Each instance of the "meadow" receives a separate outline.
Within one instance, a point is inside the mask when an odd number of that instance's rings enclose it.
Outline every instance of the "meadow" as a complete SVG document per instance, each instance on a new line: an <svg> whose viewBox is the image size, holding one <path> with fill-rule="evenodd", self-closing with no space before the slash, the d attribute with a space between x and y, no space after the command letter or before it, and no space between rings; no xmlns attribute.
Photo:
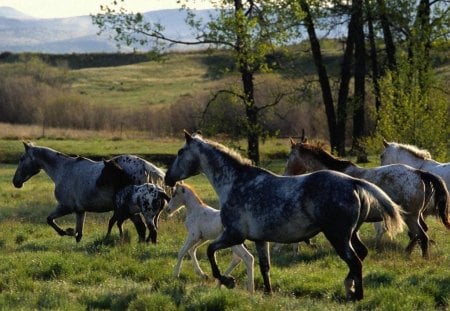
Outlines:
<svg viewBox="0 0 450 311"><path fill-rule="evenodd" d="M22 189L15 189L11 181L23 146L19 139L0 139L0 146L0 221L0 310L262 310L450 310L450 235L439 221L433 218L426 219L430 227L429 234L433 241L430 260L424 260L417 248L409 257L403 252L408 240L406 231L391 241L386 236L381 249L374 249L374 230L372 225L366 223L361 230L362 239L369 248L369 254L363 264L365 299L356 303L345 301L343 281L348 269L321 234L313 239L318 249L312 249L302 244L297 255L287 246L278 253L272 253L271 275L274 291L271 296L264 295L262 279L255 259L255 276L256 294L247 294L245 266L241 264L233 273L239 284L233 289L219 288L213 277L203 281L195 274L190 259L184 260L180 279L174 278L172 273L178 251L183 243L186 232L183 223L183 211L170 218L162 214L157 245L137 243L138 236L129 220L125 224L125 239L120 241L116 227L110 239L104 240L110 213L99 214L87 213L83 239L78 244L72 237L60 237L46 222L46 217L55 205L52 181L42 172L27 182ZM36 144L49 146L66 153L94 157L106 157L119 153L132 153L142 155L161 154L174 155L183 142L181 139L115 139L85 134L81 137L49 138L36 140ZM278 173L283 171L285 158L272 156L287 154L289 145L285 140L271 140L262 145L262 166ZM201 175L187 180L207 204L217 207L217 197L205 177ZM202 269L211 276L205 245L197 252ZM231 257L228 250L218 252L218 260L222 270L227 266ZM74 226L74 214L58 219L63 228ZM247 240L246 244L255 255L253 243ZM377 165L377 155L373 155L371 166ZM230 145L225 139L223 144Z"/></svg>

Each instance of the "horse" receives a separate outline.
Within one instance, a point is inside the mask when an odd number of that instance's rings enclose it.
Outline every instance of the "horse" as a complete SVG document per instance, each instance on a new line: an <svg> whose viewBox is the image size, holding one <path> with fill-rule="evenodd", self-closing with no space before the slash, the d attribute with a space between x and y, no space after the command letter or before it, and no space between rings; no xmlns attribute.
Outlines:
<svg viewBox="0 0 450 311"><path fill-rule="evenodd" d="M151 183L145 183L141 185L134 185L131 178L117 163L114 159L110 160L104 160L104 167L97 181L97 186L104 187L112 184L114 188L115 198L114 200L115 206L114 212L109 221L107 234L105 238L109 237L113 226L117 221L120 237L123 238L123 222L128 219L134 217L140 217L140 213L143 215L149 230L149 235L146 241L151 241L156 244L157 238L158 220L161 212L164 208L166 204L170 199L162 187L156 185ZM145 226L142 231L138 231L140 241L145 241Z"/></svg>
<svg viewBox="0 0 450 311"><path fill-rule="evenodd" d="M388 142L384 139L383 140L384 149L380 157L381 159L381 165L396 163L402 163L419 169L424 170L439 176L444 180L447 186L447 189L450 189L450 162L445 163L441 163L432 159L430 152L412 145Z"/></svg>
<svg viewBox="0 0 450 311"><path fill-rule="evenodd" d="M223 229L220 217L220 211L209 206L202 201L193 188L185 183L181 184L177 183L173 192L172 198L170 200L166 212L171 216L183 207L186 207L186 214L185 225L188 231L187 237L184 244L178 254L177 262L173 272L175 277L179 277L183 258L188 252L192 260L196 273L203 278L207 278L207 276L202 270L199 265L196 255L197 248L209 240L215 239L222 233ZM250 293L254 293L254 285L253 270L254 258L251 253L247 250L243 244L232 246L233 255L231 263L224 274L228 275L243 259L246 265L248 278L247 288Z"/></svg>
<svg viewBox="0 0 450 311"><path fill-rule="evenodd" d="M310 144L305 141L297 143L290 138L291 148L284 175L296 175L318 170L328 169L338 171L354 177L364 179L375 184L385 191L405 211L402 215L405 222L408 226L410 241L406 249L410 254L419 239L423 257L428 259L429 255L429 239L426 233L427 227L423 219L425 208L427 213L439 216L446 228L450 230L450 222L448 217L450 200L446 186L442 179L430 173L400 164L387 165L373 168L363 168L358 166L350 161L340 159L332 155L319 146ZM379 244L384 231L382 226L376 226L376 243ZM429 203L432 192L434 196L435 207L431 208Z"/></svg>
<svg viewBox="0 0 450 311"><path fill-rule="evenodd" d="M82 157L72 157L47 147L36 146L31 143L23 142L25 151L21 156L13 178L13 183L16 188L21 188L25 182L42 170L51 178L55 185L55 197L58 202L56 208L47 216L47 222L60 236L74 236L77 242L81 241L86 212L106 212L114 209L114 190L112 185L107 187L99 187L96 182L104 166L103 161L95 161ZM121 155L113 158L131 177L134 183L141 184L153 179L163 182L165 174L157 167L141 158L131 155ZM76 227L64 230L57 225L55 219L72 213L76 213ZM145 227L142 218L132 218L138 231Z"/></svg>
<svg viewBox="0 0 450 311"><path fill-rule="evenodd" d="M394 235L403 230L404 223L400 214L401 208L390 199L380 188L364 180L353 178L341 173L332 171L322 171L300 176L281 176L259 167L252 165L250 161L241 157L235 152L218 143L205 139L200 135L192 135L185 131L185 143L166 173L165 183L172 187L176 182L198 174L204 173L218 195L220 204L220 215L224 230L220 236L207 247L207 255L211 265L213 276L229 289L235 286L234 278L222 275L217 265L215 254L218 250L241 244L247 239L255 242L265 293L269 294L272 290L269 273L270 261L268 242L291 243L308 239L322 232L348 267L349 271L344 282L346 297L353 300L363 300L362 262L368 253L368 249L359 238L358 231L363 221L384 221L389 235Z"/></svg>

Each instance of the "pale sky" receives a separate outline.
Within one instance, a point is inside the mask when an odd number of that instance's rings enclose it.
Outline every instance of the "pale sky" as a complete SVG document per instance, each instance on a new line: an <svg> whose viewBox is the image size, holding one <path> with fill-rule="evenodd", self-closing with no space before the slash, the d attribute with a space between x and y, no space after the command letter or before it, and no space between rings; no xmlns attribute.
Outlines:
<svg viewBox="0 0 450 311"><path fill-rule="evenodd" d="M11 7L25 14L38 18L49 18L68 17L84 15L95 14L100 12L100 5L110 5L114 0L0 0L0 6L6 6ZM134 12L143 12L164 9L173 9L180 8L180 4L177 3L177 0L126 0L123 2L117 0L117 2L122 4L127 10ZM189 0L190 6L199 9L211 7L210 1L206 0Z"/></svg>

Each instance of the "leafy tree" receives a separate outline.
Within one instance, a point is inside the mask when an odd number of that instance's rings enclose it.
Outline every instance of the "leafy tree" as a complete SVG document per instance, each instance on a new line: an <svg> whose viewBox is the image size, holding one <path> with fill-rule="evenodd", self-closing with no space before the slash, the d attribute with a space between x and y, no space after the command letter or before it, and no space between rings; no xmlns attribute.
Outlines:
<svg viewBox="0 0 450 311"><path fill-rule="evenodd" d="M217 48L223 48L231 51L241 78L241 85L239 89L225 89L218 92L232 94L244 107L246 116L243 123L244 134L247 138L248 149L248 157L256 163L259 163L259 141L261 136L266 134L259 120L261 113L267 109L277 105L280 101L280 96L276 96L273 102L262 104L257 102L255 98L255 85L254 80L255 74L269 70L266 56L276 48L287 44L299 36L297 29L301 11L295 1L249 0L221 0L211 1L215 8L214 12L210 16L210 20L206 22L196 17L195 11L188 8L189 0L179 0L187 14L186 22L196 34L196 39L192 41L180 40L166 36L163 25L146 21L141 13L132 14L121 5L122 1L114 1L111 5L101 7L103 12L93 17L94 23L98 25L101 31L113 31L113 37L119 43L124 43L128 45L138 44L145 45L151 42L154 49L159 49L169 44L200 45L206 45Z"/></svg>

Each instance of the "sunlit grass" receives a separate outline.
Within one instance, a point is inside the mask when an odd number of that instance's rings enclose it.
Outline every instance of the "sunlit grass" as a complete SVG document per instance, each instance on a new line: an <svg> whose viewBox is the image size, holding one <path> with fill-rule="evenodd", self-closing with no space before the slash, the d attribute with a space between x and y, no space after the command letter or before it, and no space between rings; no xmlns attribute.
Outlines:
<svg viewBox="0 0 450 311"><path fill-rule="evenodd" d="M314 238L315 250L301 243L299 255L293 254L290 247L285 247L278 253L272 253L271 275L274 292L270 297L263 294L263 282L257 264L255 268L256 293L250 296L245 290L247 277L243 263L233 273L238 283L234 290L218 289L215 279L202 280L195 273L190 260L185 258L179 280L172 276L177 254L185 238L186 230L183 223L183 211L170 218L163 212L156 245L138 243L138 236L131 222L124 222L125 236L123 241L119 239L118 230L114 228L110 239L104 240L110 213L88 213L82 241L78 244L72 237L60 237L46 222L46 217L56 204L53 194L53 184L43 172L30 179L21 189L15 189L11 182L16 164L0 164L0 309L9 310L49 309L58 310L110 309L151 310L262 310L416 310L449 309L450 302L450 235L439 221L427 217L430 238L436 242L430 248L431 256L429 260L423 260L418 248L409 257L403 251L408 239L406 231L392 241L386 238L380 251L375 249L373 225L365 224L361 229L361 237L370 250L363 269L365 299L356 303L347 302L344 295L343 280L348 271L346 266L321 234ZM48 145L68 153L106 154L132 150L137 153L147 153L147 143L159 152L175 153L182 144L183 140L139 141L117 141L105 139L71 140L38 140L39 144ZM284 169L285 159L271 159L267 153L288 152L289 145L283 140L273 140L263 145L263 166L279 173ZM187 179L206 203L218 208L217 196L203 174ZM198 258L203 271L212 275L206 253L206 245L198 249ZM223 271L231 258L229 249L218 252L217 258ZM19 153L23 147L20 141L0 141L3 147ZM68 215L57 220L62 227L74 227L75 215ZM253 243L246 242L251 252L256 256Z"/></svg>

